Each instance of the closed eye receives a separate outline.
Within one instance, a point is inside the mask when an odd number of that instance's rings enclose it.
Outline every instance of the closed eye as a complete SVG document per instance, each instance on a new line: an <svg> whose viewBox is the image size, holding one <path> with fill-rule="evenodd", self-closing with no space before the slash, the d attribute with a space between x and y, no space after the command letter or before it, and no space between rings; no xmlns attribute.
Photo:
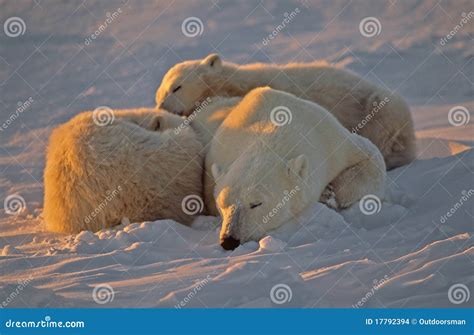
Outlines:
<svg viewBox="0 0 474 335"><path fill-rule="evenodd" d="M172 93L176 93L178 90L182 88L182 86L180 85L178 86L172 90Z"/></svg>
<svg viewBox="0 0 474 335"><path fill-rule="evenodd" d="M251 203L250 205L250 209L252 209L258 207L262 205L262 202L258 202L260 203Z"/></svg>

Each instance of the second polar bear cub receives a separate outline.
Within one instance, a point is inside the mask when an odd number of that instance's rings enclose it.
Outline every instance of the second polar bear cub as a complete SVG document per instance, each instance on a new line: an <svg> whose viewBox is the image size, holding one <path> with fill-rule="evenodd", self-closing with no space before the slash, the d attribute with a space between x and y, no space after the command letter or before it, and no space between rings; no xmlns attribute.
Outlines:
<svg viewBox="0 0 474 335"><path fill-rule="evenodd" d="M377 147L365 138L349 132L327 111L317 104L298 98L291 94L265 87L252 90L234 107L218 129L206 157L206 170L211 170L215 183L215 193L216 205L223 221L220 236L221 244L225 250L233 249L243 242L259 239L267 233L296 217L309 205L318 201L327 185L332 183L339 208L348 207L369 193L383 199L386 170L383 158ZM282 122L281 113L289 113L286 117L286 123ZM284 197L289 198L285 205L280 205ZM278 213L269 218L269 213L273 213L276 207Z"/></svg>
<svg viewBox="0 0 474 335"><path fill-rule="evenodd" d="M192 128L185 129L177 136L173 130L183 122L180 117L164 111L149 109L133 109L98 112L83 112L57 128L51 134L48 146L44 179L45 186L44 217L48 229L56 232L77 233L83 230L96 231L118 225L126 218L133 222L160 219L173 219L184 224L190 224L194 218L191 211L186 210L189 205L184 199L200 198L202 193L202 175L204 159L201 144Z"/></svg>
<svg viewBox="0 0 474 335"><path fill-rule="evenodd" d="M275 89L294 94L298 97L317 103L334 115L348 130L370 139L383 154L388 170L411 162L415 157L415 141L414 128L409 107L399 95L375 85L349 71L324 62L296 63L283 65L258 63L242 65L225 62L215 53L201 60L190 60L175 65L166 73L156 94L157 105L161 108L180 115L189 115L197 105L209 97L220 96L243 96L256 87L270 86Z"/></svg>

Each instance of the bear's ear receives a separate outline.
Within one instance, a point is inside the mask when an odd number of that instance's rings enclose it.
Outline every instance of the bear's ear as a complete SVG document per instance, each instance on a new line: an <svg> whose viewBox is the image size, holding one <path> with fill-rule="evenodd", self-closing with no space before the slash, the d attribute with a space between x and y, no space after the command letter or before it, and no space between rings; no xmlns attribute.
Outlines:
<svg viewBox="0 0 474 335"><path fill-rule="evenodd" d="M221 168L215 163L213 163L211 169L212 175L215 181L217 181L221 175L222 173Z"/></svg>
<svg viewBox="0 0 474 335"><path fill-rule="evenodd" d="M163 125L163 121L161 116L154 116L150 123L150 130L153 131L159 131L161 130Z"/></svg>
<svg viewBox="0 0 474 335"><path fill-rule="evenodd" d="M219 55L215 53L208 55L206 58L202 60L201 64L202 64L214 69L217 69L221 67L222 63L221 59Z"/></svg>
<svg viewBox="0 0 474 335"><path fill-rule="evenodd" d="M287 173L290 177L292 172L293 173L302 178L303 180L307 178L308 174L309 165L308 160L306 156L303 154L293 159L290 159L287 164Z"/></svg>

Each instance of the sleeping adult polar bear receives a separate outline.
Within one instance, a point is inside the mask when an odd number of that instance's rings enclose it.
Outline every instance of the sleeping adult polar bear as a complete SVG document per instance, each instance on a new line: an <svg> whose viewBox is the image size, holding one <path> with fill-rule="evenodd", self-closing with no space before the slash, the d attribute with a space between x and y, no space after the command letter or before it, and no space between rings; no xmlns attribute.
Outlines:
<svg viewBox="0 0 474 335"><path fill-rule="evenodd" d="M296 217L309 205L319 200L323 191L330 182L333 186L339 208L347 207L359 200L365 195L370 194L383 198L386 169L383 158L377 147L364 137L349 132L327 111L317 104L298 98L291 94L265 87L252 90L230 112L217 130L206 156L206 171L212 171L212 180L205 183L215 183L214 195L217 209L223 220L220 237L222 247L228 250L236 247L242 242L259 239L270 230L274 229ZM278 214L269 219L267 214L271 212L278 207ZM278 206L284 197L289 198L284 206ZM285 119L280 118L282 113L287 114Z"/></svg>
<svg viewBox="0 0 474 335"><path fill-rule="evenodd" d="M254 64L240 65L222 61L217 54L212 54L202 60L190 60L175 65L166 74L156 94L157 106L179 115L189 115L197 105L209 97L218 96L243 96L256 87L269 86L275 89L291 93L301 98L315 102L329 111L350 131L370 139L382 152L388 170L411 162L415 157L415 139L413 123L409 108L403 99L396 94L372 84L349 71L322 62L316 63L296 63L284 65L263 64L259 63Z"/></svg>
<svg viewBox="0 0 474 335"><path fill-rule="evenodd" d="M143 108L126 110L105 110L97 112L82 112L53 131L49 140L44 177L45 188L44 217L48 229L55 232L77 233L83 230L95 231L119 225L125 217L133 222L160 219L173 219L184 224L191 224L194 218L192 211L187 210L191 197L201 197L204 157L201 143L193 129L184 129L178 136L173 130L183 122L180 117L164 111Z"/></svg>

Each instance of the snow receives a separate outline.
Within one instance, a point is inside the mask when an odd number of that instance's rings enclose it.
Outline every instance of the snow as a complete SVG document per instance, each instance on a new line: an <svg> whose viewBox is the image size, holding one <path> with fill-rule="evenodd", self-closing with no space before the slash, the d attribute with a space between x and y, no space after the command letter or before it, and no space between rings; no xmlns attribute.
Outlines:
<svg viewBox="0 0 474 335"><path fill-rule="evenodd" d="M448 112L457 105L473 111L473 24L464 25L444 46L440 42L472 8L470 1L442 2L424 0L415 3L403 1L381 2L360 1L210 2L189 1L125 3L98 1L80 3L2 3L1 23L11 16L20 16L26 23L26 34L13 39L0 32L0 125L9 120L9 124L0 131L0 200L19 194L27 206L16 216L0 210L0 302L7 307L336 307L448 307L473 306L474 298L459 305L450 302L447 291L455 284L464 284L472 291L474 284L473 260L474 150L474 124L472 120L456 127L449 122ZM52 234L45 230L41 217L43 190L42 175L47 138L52 128L81 111L101 106L121 108L153 105L155 90L168 67L184 59L201 57L216 51L234 62L281 62L326 59L352 69L364 77L403 95L411 105L417 131L419 159L411 165L391 171L388 178L386 199L372 216L363 214L358 203L340 214L318 203L308 210L298 222L291 222L257 242L249 242L230 252L218 246L218 219L201 216L190 228L169 220L123 224L115 229L71 235ZM382 29L378 36L367 38L359 33L359 23L366 15L380 19ZM182 35L181 22L192 15L203 21L202 35L192 38ZM261 41L297 7L301 11L274 39L264 46ZM122 12L87 46L85 41L119 6ZM19 106L26 106L12 122L11 117ZM93 294L94 288L102 290L102 295Z"/></svg>

